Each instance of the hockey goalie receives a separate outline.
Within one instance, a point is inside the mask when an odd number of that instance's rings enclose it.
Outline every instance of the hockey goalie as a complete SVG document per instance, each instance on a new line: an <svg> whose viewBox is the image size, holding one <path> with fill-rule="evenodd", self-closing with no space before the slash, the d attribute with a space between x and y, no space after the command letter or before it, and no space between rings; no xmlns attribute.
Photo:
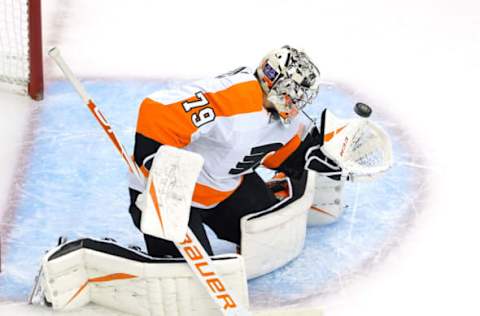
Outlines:
<svg viewBox="0 0 480 316"><path fill-rule="evenodd" d="M347 181L369 180L386 171L391 165L391 145L383 130L367 119L372 110L362 103L355 105L356 119L341 120L325 109L317 120L310 119L303 110L317 95L320 83L318 68L304 52L287 45L268 54L254 72L244 67L214 78L197 81L171 90L157 91L144 99L140 105L136 129L133 161L121 151L131 170L129 211L134 224L144 236L146 252L127 248L106 240L82 239L59 245L44 256L38 284L32 299L36 300L40 296L57 311L78 308L90 302L138 315L247 315L248 303L247 279L264 275L284 265L297 257L303 248L307 223L319 225L331 223L341 214L343 185ZM203 225L210 227L217 237L237 245L237 254L215 255ZM275 171L275 176L269 181L264 181L257 171L260 166ZM82 97L92 110L94 103L80 90ZM51 55L62 63L57 52Z"/></svg>

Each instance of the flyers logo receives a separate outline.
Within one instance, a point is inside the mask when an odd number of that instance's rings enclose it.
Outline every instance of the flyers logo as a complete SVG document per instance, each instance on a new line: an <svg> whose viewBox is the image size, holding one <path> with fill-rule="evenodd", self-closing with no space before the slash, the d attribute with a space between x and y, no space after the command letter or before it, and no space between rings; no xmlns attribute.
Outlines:
<svg viewBox="0 0 480 316"><path fill-rule="evenodd" d="M268 153L277 150L283 146L282 143L273 143L252 148L250 154L244 157L242 161L237 163L236 166L229 171L229 174L236 175L240 174L252 168L256 168L261 162L263 158Z"/></svg>

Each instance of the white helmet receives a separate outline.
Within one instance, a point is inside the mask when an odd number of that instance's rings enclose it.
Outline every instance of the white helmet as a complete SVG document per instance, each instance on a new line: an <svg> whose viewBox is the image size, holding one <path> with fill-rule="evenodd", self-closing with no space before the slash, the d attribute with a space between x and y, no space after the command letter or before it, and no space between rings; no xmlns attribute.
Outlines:
<svg viewBox="0 0 480 316"><path fill-rule="evenodd" d="M300 110L304 108L307 104L311 103L318 93L319 87L319 78L320 74L318 69L304 52L288 46L284 46L281 48L270 52L262 61L256 71L257 77L269 101L272 102L282 122L288 124L289 118L294 116Z"/></svg>

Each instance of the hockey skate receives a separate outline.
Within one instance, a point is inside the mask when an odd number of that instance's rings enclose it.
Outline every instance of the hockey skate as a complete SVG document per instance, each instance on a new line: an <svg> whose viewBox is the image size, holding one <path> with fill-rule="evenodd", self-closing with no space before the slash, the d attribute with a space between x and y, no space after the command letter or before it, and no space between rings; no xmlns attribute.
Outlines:
<svg viewBox="0 0 480 316"><path fill-rule="evenodd" d="M28 300L28 304L30 305L34 304L36 305L40 305L51 306L51 303L47 301L47 300L44 294L44 290L41 285L41 279L43 276L43 265L41 265L37 274L34 280L34 283L30 294ZM59 246L65 244L68 240L66 236L60 236L58 239L57 246Z"/></svg>

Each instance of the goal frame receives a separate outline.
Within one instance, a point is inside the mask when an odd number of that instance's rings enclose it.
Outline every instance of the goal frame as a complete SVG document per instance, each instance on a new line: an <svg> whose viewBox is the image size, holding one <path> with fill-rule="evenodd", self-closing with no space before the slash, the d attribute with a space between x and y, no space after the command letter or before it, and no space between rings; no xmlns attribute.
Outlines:
<svg viewBox="0 0 480 316"><path fill-rule="evenodd" d="M41 0L28 0L28 16L29 62L30 72L28 86L28 93L31 98L38 101L43 99L44 86L43 69L43 55L42 51L43 47L42 42L42 19Z"/></svg>

